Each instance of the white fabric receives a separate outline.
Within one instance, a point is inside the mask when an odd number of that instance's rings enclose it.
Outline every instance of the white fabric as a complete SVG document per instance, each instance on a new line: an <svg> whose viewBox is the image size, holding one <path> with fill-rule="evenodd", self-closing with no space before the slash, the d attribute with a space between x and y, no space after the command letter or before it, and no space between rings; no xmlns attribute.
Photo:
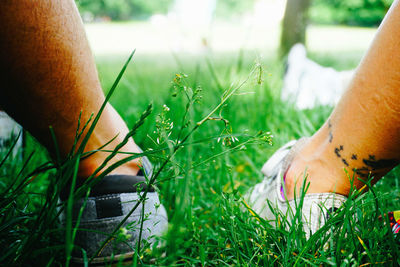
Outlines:
<svg viewBox="0 0 400 267"><path fill-rule="evenodd" d="M294 100L295 104L298 109L305 109L312 108L316 105L335 105L339 100L341 96L347 87L354 72L354 70L342 71L337 71L332 68L324 67L307 58L305 47L301 44L296 44L290 51L288 57L288 68L284 78L284 82L281 95L283 100L292 101Z"/></svg>

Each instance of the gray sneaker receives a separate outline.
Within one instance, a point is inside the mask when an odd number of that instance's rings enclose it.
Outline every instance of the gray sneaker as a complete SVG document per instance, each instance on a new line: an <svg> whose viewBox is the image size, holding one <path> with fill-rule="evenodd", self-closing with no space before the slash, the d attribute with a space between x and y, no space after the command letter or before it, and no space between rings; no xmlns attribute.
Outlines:
<svg viewBox="0 0 400 267"><path fill-rule="evenodd" d="M301 139L298 141L292 141L288 143L275 152L262 168L262 172L265 176L262 182L258 184L248 192L244 198L251 209L261 217L267 220L274 225L276 221L276 211L278 211L284 216L288 216L290 223L290 219L296 211L296 207L300 205L300 199L286 200L283 188L283 177L294 157L298 152L299 148L303 146L305 139ZM347 199L345 196L333 193L313 193L305 195L302 205L302 220L307 237L316 232L319 228L323 226L331 213L337 210Z"/></svg>
<svg viewBox="0 0 400 267"><path fill-rule="evenodd" d="M85 250L88 258L95 256L92 264L100 264L109 263L131 258L138 241L143 208L144 210L144 218L142 232L142 239L153 244L155 236L159 236L167 230L168 222L167 215L164 206L160 204L157 192L153 188L149 188L145 203L140 204L127 220L124 224L120 231L127 238L122 242L117 238L113 238L96 256L95 254L102 244L138 202L140 198L137 188L141 187L140 191L142 192L146 189L145 178L142 172L139 172L137 176L123 175L107 175L92 188L81 217L80 225L75 238L75 246ZM74 203L73 210L73 223L75 223L85 199L80 199ZM152 166L147 158L143 156L142 161L144 170L149 178L152 172ZM83 263L82 253L80 253L79 249L75 249L72 260L76 263ZM61 223L65 225L65 214L61 213Z"/></svg>

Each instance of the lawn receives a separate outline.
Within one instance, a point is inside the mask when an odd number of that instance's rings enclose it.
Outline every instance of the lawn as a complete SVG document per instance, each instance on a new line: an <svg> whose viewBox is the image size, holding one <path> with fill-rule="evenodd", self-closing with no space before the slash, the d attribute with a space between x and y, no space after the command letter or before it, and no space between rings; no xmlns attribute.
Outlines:
<svg viewBox="0 0 400 267"><path fill-rule="evenodd" d="M400 190L398 180L400 173L395 169L372 190L365 194L352 196L342 210L330 219L326 227L307 240L298 222L293 218L293 227L286 229L284 224L292 222L291 218L283 219L276 229L247 210L241 200L242 195L253 185L262 179L261 166L275 150L288 141L310 135L320 127L333 108L322 106L310 110L298 111L289 103L282 102L279 97L282 80L282 65L271 52L259 58L251 49L238 52L217 53L201 55L180 53L172 55L167 53L142 54L138 51L110 100L131 128L149 104L153 103L153 111L134 137L137 143L144 149L152 149L159 152L150 157L157 170L171 154L173 146L216 107L233 88L239 88L213 115L188 137L184 146L171 157L156 182L161 200L167 210L169 218L169 229L159 247L142 249L133 264L176 265L266 265L286 266L323 265L342 266L395 265L399 264L399 237L392 234L389 227L377 217L397 206ZM13 197L7 192L2 193L0 246L8 245L8 249L1 248L0 262L6 262L9 266L24 263L45 266L62 265L65 260L64 233L53 224L51 229L40 228L42 218L40 212L49 194L47 187L55 171L41 173ZM2 166L1 191L12 182L23 166L27 165L18 178L26 176L40 164L46 161L46 155L32 139L28 137L26 159L32 150L36 152L29 164L8 160ZM360 59L365 45L361 47L353 46L347 51L341 49L341 58L337 57L338 50L331 52L314 48L310 56L322 64L340 69L354 68ZM106 93L112 85L128 55L103 55L96 56L101 81ZM197 88L200 96L187 107L188 101L183 86L190 97ZM272 146L269 142L268 132L272 135ZM173 129L168 127L173 121Z"/></svg>

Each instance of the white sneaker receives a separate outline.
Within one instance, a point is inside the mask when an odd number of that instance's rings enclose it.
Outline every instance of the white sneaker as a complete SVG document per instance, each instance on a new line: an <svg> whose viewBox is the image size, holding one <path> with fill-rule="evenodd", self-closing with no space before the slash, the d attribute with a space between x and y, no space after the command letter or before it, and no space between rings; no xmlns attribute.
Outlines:
<svg viewBox="0 0 400 267"><path fill-rule="evenodd" d="M283 187L283 177L291 162L299 149L305 143L305 138L298 141L292 141L288 143L275 152L267 162L263 166L262 171L265 176L263 181L249 191L245 198L250 208L260 216L268 221L275 226L277 212L288 218L289 225L296 212L296 207L302 207L302 220L307 238L314 233L325 224L330 214L338 209L347 199L345 196L333 193L317 193L307 194L302 198L298 198L291 200L286 200Z"/></svg>

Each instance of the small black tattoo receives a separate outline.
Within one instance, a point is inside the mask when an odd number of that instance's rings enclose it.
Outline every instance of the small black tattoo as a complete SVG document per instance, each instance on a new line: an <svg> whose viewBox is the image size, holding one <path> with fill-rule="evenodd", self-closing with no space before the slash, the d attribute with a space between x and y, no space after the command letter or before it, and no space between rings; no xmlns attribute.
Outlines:
<svg viewBox="0 0 400 267"><path fill-rule="evenodd" d="M347 166L349 166L348 161L347 163L346 159L342 159L342 162Z"/></svg>
<svg viewBox="0 0 400 267"><path fill-rule="evenodd" d="M396 165L397 165L398 161L394 159L386 159L376 160L375 157L370 155L369 160L365 159L363 159L364 164L369 167L373 170L385 169L393 167Z"/></svg>
<svg viewBox="0 0 400 267"><path fill-rule="evenodd" d="M364 167L358 169L357 168L353 168L353 171L358 175L363 178L365 178L370 177L368 176L372 173L371 172L368 168Z"/></svg>
<svg viewBox="0 0 400 267"><path fill-rule="evenodd" d="M368 159L363 159L364 166L360 168L354 168L353 171L358 175L363 178L367 178L374 174L374 172L384 169L388 169L393 167L397 165L398 161L394 159L383 159L377 160L375 155L370 155L369 154ZM353 154L352 159L357 159L357 155Z"/></svg>
<svg viewBox="0 0 400 267"><path fill-rule="evenodd" d="M331 144L333 139L332 128L331 130L332 126L331 122L332 121L328 120L329 135L329 141Z"/></svg>
<svg viewBox="0 0 400 267"><path fill-rule="evenodd" d="M340 150L341 151L343 151L343 145L340 145L339 148L337 146L334 151L337 156L337 157L341 158Z"/></svg>
<svg viewBox="0 0 400 267"><path fill-rule="evenodd" d="M357 155L356 154L352 154L352 155L351 159L356 160L357 160Z"/></svg>
<svg viewBox="0 0 400 267"><path fill-rule="evenodd" d="M341 156L339 148L336 147L334 151L337 156L337 157L341 158Z"/></svg>

